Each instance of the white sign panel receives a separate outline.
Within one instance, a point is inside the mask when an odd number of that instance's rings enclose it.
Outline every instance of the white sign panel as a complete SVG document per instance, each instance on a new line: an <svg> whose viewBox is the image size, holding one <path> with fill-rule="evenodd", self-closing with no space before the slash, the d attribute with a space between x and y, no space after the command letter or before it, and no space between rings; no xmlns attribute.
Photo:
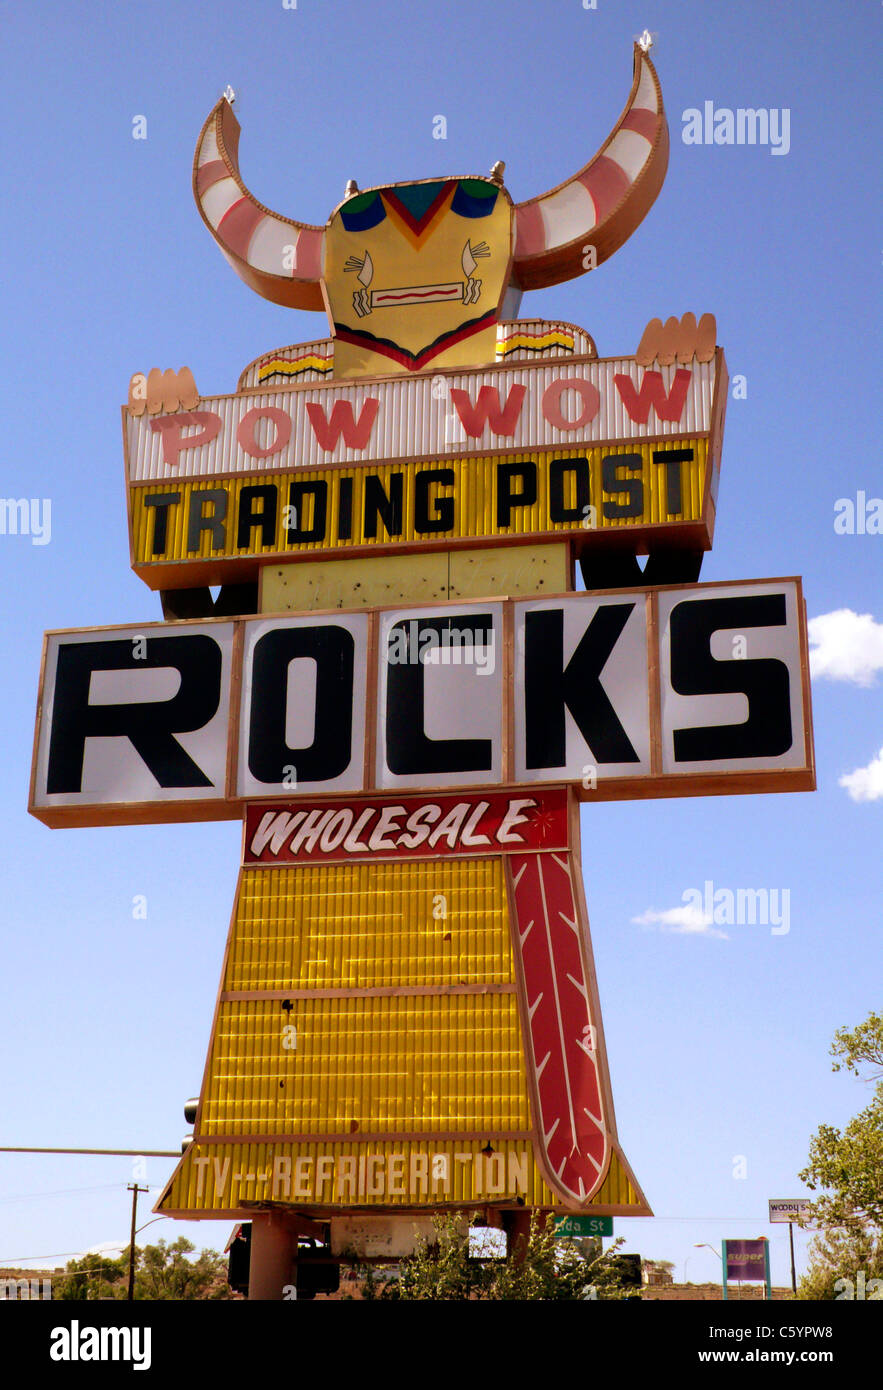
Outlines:
<svg viewBox="0 0 883 1390"><path fill-rule="evenodd" d="M700 586L696 589L662 591L659 595L662 701L662 766L665 773L723 772L797 768L805 764L801 651L796 641L801 601L795 580L764 583Z"/></svg>
<svg viewBox="0 0 883 1390"><path fill-rule="evenodd" d="M797 1222L809 1209L811 1204L810 1199L769 1199L769 1220L771 1224Z"/></svg>
<svg viewBox="0 0 883 1390"><path fill-rule="evenodd" d="M43 700L35 759L34 804L44 808L213 801L224 797L228 738L234 622L209 622L135 627L52 634L47 639L42 691Z"/></svg>
<svg viewBox="0 0 883 1390"><path fill-rule="evenodd" d="M334 382L280 390L201 398L195 410L157 416L124 414L127 480L134 482L314 468L325 464L457 455L503 448L537 450L597 443L709 434L718 361L645 368L626 358L584 362L555 361L455 374L443 373L354 384Z"/></svg>
<svg viewBox="0 0 883 1390"><path fill-rule="evenodd" d="M368 635L369 619L365 612L317 619L310 615L250 621L245 626L237 785L243 799L276 794L361 790L364 782Z"/></svg>
<svg viewBox="0 0 883 1390"><path fill-rule="evenodd" d="M605 597L588 595L515 604L515 686L517 691L515 725L515 780L519 782L580 781L590 788L601 778L642 776L650 772L650 717L647 648L647 609L644 592Z"/></svg>
<svg viewBox="0 0 883 1390"><path fill-rule="evenodd" d="M381 613L379 629L379 695L376 779L381 788L498 784L502 777L503 673L503 607L498 603L419 610L394 610Z"/></svg>

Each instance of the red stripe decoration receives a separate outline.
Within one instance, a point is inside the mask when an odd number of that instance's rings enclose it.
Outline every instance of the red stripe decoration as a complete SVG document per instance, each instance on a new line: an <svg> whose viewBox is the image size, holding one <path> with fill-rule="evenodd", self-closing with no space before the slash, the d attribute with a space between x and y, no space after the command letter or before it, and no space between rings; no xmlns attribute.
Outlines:
<svg viewBox="0 0 883 1390"><path fill-rule="evenodd" d="M533 1072L539 1108L535 1121L549 1176L564 1196L585 1203L599 1187L605 1175L608 1138L603 1116L595 1033L592 1024L581 938L581 925L567 857L554 853L529 853L510 856L514 906L513 941L529 1023L526 1045L528 1070Z"/></svg>
<svg viewBox="0 0 883 1390"><path fill-rule="evenodd" d="M545 228L539 208L539 200L516 205L516 256L523 257L537 254L545 249Z"/></svg>
<svg viewBox="0 0 883 1390"><path fill-rule="evenodd" d="M197 190L200 195L204 194L207 190L223 179L231 177L230 170L223 160L217 159L208 162L200 167L197 172Z"/></svg>
<svg viewBox="0 0 883 1390"><path fill-rule="evenodd" d="M249 197L243 197L233 204L220 220L217 231L222 235L226 248L243 260L248 261L248 251L251 240L258 225L266 215Z"/></svg>
<svg viewBox="0 0 883 1390"><path fill-rule="evenodd" d="M630 130L643 136L652 144L657 132L660 123L660 119L657 113L643 108L633 108L624 118L620 128Z"/></svg>
<svg viewBox="0 0 883 1390"><path fill-rule="evenodd" d="M596 211L596 224L601 222L609 216L626 195L631 185L629 177L619 164L606 156L598 156L591 166L579 180L592 196Z"/></svg>

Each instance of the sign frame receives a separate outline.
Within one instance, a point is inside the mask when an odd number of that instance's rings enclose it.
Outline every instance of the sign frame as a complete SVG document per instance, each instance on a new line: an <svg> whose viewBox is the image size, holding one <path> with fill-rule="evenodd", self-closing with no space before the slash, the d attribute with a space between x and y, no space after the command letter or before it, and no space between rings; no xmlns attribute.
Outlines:
<svg viewBox="0 0 883 1390"><path fill-rule="evenodd" d="M236 755L241 704L242 654L245 623L291 622L292 613L241 619L212 619L85 629L68 629L45 633L28 810L49 826L134 824L239 818L248 802L291 800L279 787L269 787L265 795L244 794L235 787ZM645 776L599 778L594 787L579 784L560 769L528 783L518 781L514 765L515 688L512 675L514 610L536 601L521 598L488 600L489 606L502 608L504 677L500 735L502 742L500 781L492 784L482 774L457 784L462 792L573 784L584 801L640 800L681 796L810 790L816 786L805 606L798 576L760 580L732 581L549 595L542 602L635 596L646 603L650 668L648 716L651 730L650 770ZM185 805L171 801L53 804L37 796L37 755L47 694L44 685L48 643L72 632L81 637L123 631L184 633L193 627L204 629L232 623L235 629L227 769L223 795ZM660 593L702 593L710 597L715 588L749 588L765 585L794 585L796 598L797 638L801 680L800 705L803 715L803 765L762 770L663 772L658 607ZM378 786L372 768L376 750L378 646L378 626L384 612L404 610L399 603L389 608L358 610L368 623L368 707L363 785L351 792L365 796L390 794L395 788ZM480 606L471 600L443 600L406 609L409 614L455 612ZM317 611L299 615L305 622L340 621L340 610ZM340 795L340 788L313 789L308 793L317 800ZM429 775L424 783L409 785L408 792L433 791L437 785Z"/></svg>

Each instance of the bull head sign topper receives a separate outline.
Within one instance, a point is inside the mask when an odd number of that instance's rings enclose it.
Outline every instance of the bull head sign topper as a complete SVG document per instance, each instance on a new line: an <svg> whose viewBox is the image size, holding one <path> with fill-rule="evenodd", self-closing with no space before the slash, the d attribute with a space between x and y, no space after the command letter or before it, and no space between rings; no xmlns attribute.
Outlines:
<svg viewBox="0 0 883 1390"><path fill-rule="evenodd" d="M496 323L516 316L522 290L554 285L580 275L610 257L640 224L661 189L668 163L668 134L658 77L645 52L636 45L632 89L620 119L597 155L569 180L542 195L514 205L502 183L503 165L497 164L489 177L449 178L387 185L360 192L352 182L324 228L273 214L255 199L240 178L238 154L239 125L226 95L215 106L201 132L194 161L193 189L202 216L229 262L249 287L278 304L308 310L326 309L335 346L334 376L347 377L421 371L431 363L440 367L475 366L495 361Z"/></svg>

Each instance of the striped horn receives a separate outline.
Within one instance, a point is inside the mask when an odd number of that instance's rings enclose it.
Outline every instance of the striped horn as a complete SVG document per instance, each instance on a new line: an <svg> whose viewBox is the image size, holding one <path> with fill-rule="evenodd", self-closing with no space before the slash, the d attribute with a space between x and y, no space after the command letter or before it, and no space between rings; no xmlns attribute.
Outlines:
<svg viewBox="0 0 883 1390"><path fill-rule="evenodd" d="M226 97L213 108L200 134L194 159L193 190L200 214L230 264L250 288L275 303L294 308L323 311L325 307L320 286L322 267L324 228L288 220L269 211L252 196L240 178L238 159L240 126Z"/></svg>
<svg viewBox="0 0 883 1390"><path fill-rule="evenodd" d="M669 137L658 76L646 53L636 43L634 51L634 79L629 99L615 128L595 157L571 179L546 193L516 206L516 239L513 281L526 290L554 285L577 276L610 257L621 246L642 221L661 189L668 163Z"/></svg>

